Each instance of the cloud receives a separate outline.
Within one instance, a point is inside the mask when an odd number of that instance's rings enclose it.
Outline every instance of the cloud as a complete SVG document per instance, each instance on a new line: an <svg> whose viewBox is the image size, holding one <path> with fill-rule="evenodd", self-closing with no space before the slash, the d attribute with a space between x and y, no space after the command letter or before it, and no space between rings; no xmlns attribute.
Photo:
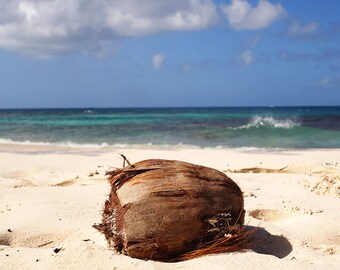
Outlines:
<svg viewBox="0 0 340 270"><path fill-rule="evenodd" d="M336 36L335 32L332 31L330 26L324 25L322 28L319 23L315 21L310 22L303 24L299 20L295 19L291 19L289 24L286 30L281 33L282 37L289 38L287 39L298 41L310 41L314 42L316 41L320 41L335 40Z"/></svg>
<svg viewBox="0 0 340 270"><path fill-rule="evenodd" d="M155 69L160 69L163 65L165 61L166 58L165 58L164 54L160 53L157 54L153 55L152 60L151 59L152 63L152 64Z"/></svg>
<svg viewBox="0 0 340 270"><path fill-rule="evenodd" d="M46 1L36 0L13 0L9 1L2 1L0 12L0 48L16 51L36 56L46 56L78 50L83 51L103 51L118 40L131 37L138 37L165 31L186 31L203 29L215 24L219 18L216 6L212 0L143 0L142 5L140 0L123 1L119 0L50 0Z"/></svg>
<svg viewBox="0 0 340 270"><path fill-rule="evenodd" d="M280 4L272 4L266 0L259 0L257 7L252 7L250 3L246 0L232 0L231 5L222 4L221 8L223 12L227 17L227 19L231 27L239 30L244 29L255 30L267 28L269 26L274 22L286 14L285 10L283 8Z"/></svg>
<svg viewBox="0 0 340 270"><path fill-rule="evenodd" d="M254 48L256 47L262 38L261 35L256 35L258 36L253 37L249 43L249 44L248 46L253 49Z"/></svg>
<svg viewBox="0 0 340 270"><path fill-rule="evenodd" d="M325 23L321 25L316 21L312 21L307 23L301 23L298 19L290 19L285 30L280 33L280 36L295 41L304 41L319 42L332 41L339 40L340 28L340 22L333 21L328 23Z"/></svg>
<svg viewBox="0 0 340 270"><path fill-rule="evenodd" d="M288 34L291 36L295 36L308 35L315 33L320 27L318 23L316 22L311 22L307 24L303 25L300 24L299 21L295 20L293 20L290 25L288 30Z"/></svg>
<svg viewBox="0 0 340 270"><path fill-rule="evenodd" d="M338 76L330 76L332 77L327 77L321 80L320 81L319 83L320 87L325 88L337 88L337 90L340 86L340 77Z"/></svg>
<svg viewBox="0 0 340 270"><path fill-rule="evenodd" d="M252 63L253 59L253 55L251 51L244 51L241 56L241 60L243 64L247 66L248 65Z"/></svg>

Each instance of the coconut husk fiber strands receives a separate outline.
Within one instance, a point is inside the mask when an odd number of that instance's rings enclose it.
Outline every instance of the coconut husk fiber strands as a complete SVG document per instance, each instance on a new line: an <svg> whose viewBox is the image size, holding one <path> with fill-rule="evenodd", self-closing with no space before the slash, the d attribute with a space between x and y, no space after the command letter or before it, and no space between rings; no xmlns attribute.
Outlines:
<svg viewBox="0 0 340 270"><path fill-rule="evenodd" d="M179 161L154 159L145 160L131 165L123 156L129 166L106 172L111 186L111 191L104 207L102 223L93 226L104 233L110 247L121 253L132 257L147 260L170 261L179 261L193 258L208 254L230 251L238 251L249 247L251 240L251 232L245 230L243 225L244 219L244 202L242 193L238 185L223 173L214 169Z"/></svg>

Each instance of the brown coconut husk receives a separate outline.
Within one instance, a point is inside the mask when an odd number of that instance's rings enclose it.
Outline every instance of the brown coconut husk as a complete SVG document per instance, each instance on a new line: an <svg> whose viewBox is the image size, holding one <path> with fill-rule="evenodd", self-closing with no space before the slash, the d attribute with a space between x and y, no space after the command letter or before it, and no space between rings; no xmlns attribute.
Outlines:
<svg viewBox="0 0 340 270"><path fill-rule="evenodd" d="M111 192L108 199L105 203L103 214L102 223L93 226L104 234L110 247L121 253L137 258L148 260L171 261L186 260L208 254L242 250L251 246L251 236L254 231L246 231L244 225L244 204L242 192L236 183L221 172L214 169L179 161L150 159L133 164L128 163L127 167L107 172L108 177L111 187Z"/></svg>

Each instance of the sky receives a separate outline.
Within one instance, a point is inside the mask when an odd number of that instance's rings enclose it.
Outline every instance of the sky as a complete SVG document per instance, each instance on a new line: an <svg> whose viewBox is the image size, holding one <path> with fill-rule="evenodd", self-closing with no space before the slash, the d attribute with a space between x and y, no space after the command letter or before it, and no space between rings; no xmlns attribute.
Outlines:
<svg viewBox="0 0 340 270"><path fill-rule="evenodd" d="M340 0L332 0L145 0L0 0L0 108L65 108L88 107L156 107L208 106L281 106L340 105Z"/></svg>

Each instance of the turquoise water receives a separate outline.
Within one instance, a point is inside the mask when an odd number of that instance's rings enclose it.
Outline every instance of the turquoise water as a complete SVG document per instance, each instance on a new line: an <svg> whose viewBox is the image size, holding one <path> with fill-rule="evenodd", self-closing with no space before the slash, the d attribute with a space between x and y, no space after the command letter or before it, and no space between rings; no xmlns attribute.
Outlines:
<svg viewBox="0 0 340 270"><path fill-rule="evenodd" d="M203 147L246 147L269 148L340 148L340 107L262 107L243 108L157 108L111 109L47 109L25 110L0 110L0 143L9 143L74 145L107 146L124 147L132 145L151 145L162 146L183 145Z"/></svg>

